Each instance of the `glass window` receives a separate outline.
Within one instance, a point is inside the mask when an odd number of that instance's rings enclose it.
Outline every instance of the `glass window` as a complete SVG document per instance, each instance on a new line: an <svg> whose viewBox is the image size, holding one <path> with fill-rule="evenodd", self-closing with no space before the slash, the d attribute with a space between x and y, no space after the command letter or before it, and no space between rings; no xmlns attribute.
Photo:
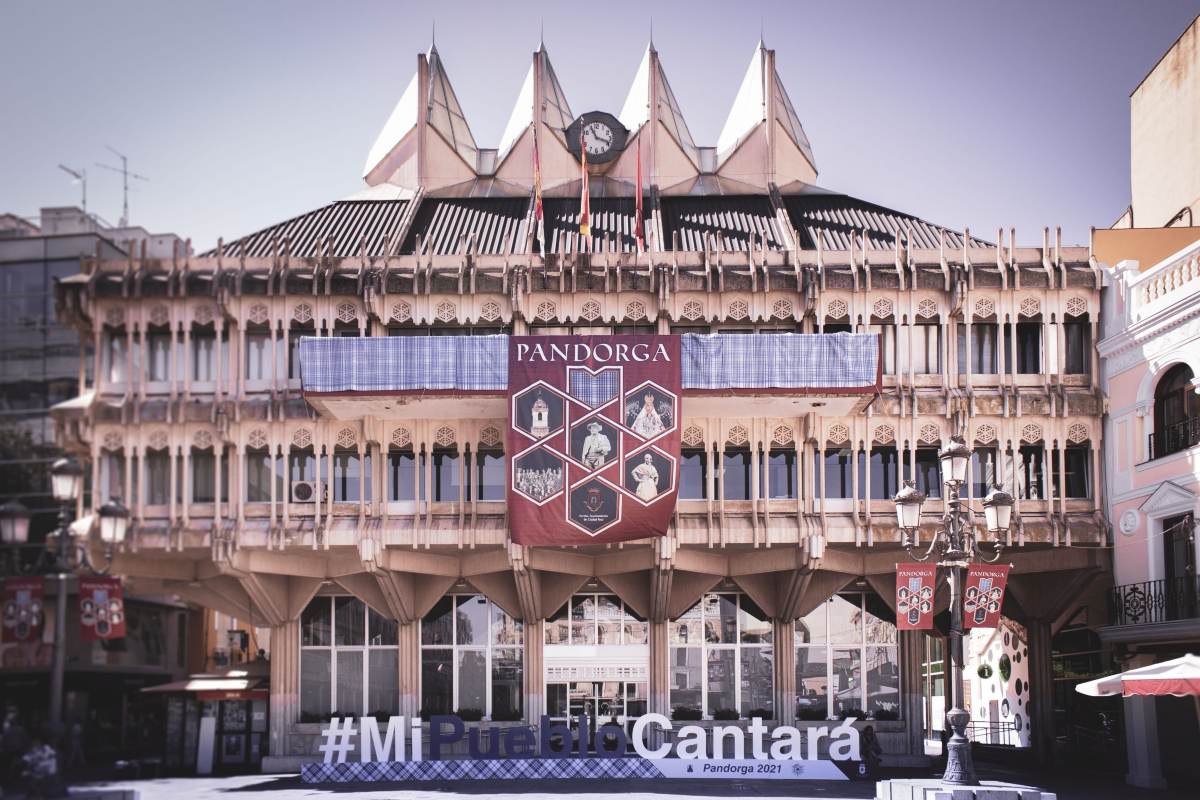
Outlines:
<svg viewBox="0 0 1200 800"><path fill-rule="evenodd" d="M548 645L592 645L645 644L648 640L648 629L645 619L628 607L614 594L577 593L547 621L544 627L544 643Z"/></svg>
<svg viewBox="0 0 1200 800"><path fill-rule="evenodd" d="M390 502L414 501L416 497L417 481L417 461L411 447L402 448L390 447L388 455L388 498Z"/></svg>
<svg viewBox="0 0 1200 800"><path fill-rule="evenodd" d="M851 468L852 464L852 451L846 447L841 449L828 449L824 451L823 465L818 462L816 476L819 481L821 473L824 472L824 498L829 499L849 499L853 497L852 492L853 488Z"/></svg>
<svg viewBox="0 0 1200 800"><path fill-rule="evenodd" d="M459 498L459 456L457 448L434 448L433 453L433 484L434 492L433 501L438 502L457 502Z"/></svg>
<svg viewBox="0 0 1200 800"><path fill-rule="evenodd" d="M312 448L298 448L292 447L289 452L288 459L288 478L290 482L305 481L316 481L316 461Z"/></svg>
<svg viewBox="0 0 1200 800"><path fill-rule="evenodd" d="M369 456L360 457L357 451L342 449L336 449L334 455L333 476L334 502L358 503L361 484L365 501L370 502L370 485Z"/></svg>
<svg viewBox="0 0 1200 800"><path fill-rule="evenodd" d="M298 380L300 377L300 337L316 335L314 330L302 328L291 328L289 332L288 345L288 378L292 380Z"/></svg>
<svg viewBox="0 0 1200 800"><path fill-rule="evenodd" d="M896 635L891 613L884 602L873 593L848 593L832 597L795 623L796 666L796 711L798 719L822 719L831 714L836 718L869 716L878 719L899 719L899 675Z"/></svg>
<svg viewBox="0 0 1200 800"><path fill-rule="evenodd" d="M245 380L269 380L271 376L271 353L272 339L270 333L266 331L248 331L245 335Z"/></svg>
<svg viewBox="0 0 1200 800"><path fill-rule="evenodd" d="M1017 462L1017 491L1020 499L1037 500L1044 500L1043 449L1041 445L1023 445L1018 449Z"/></svg>
<svg viewBox="0 0 1200 800"><path fill-rule="evenodd" d="M504 455L502 450L494 449L482 449L476 453L476 473L477 499L483 501L501 501L505 500L506 482L506 477Z"/></svg>
<svg viewBox="0 0 1200 800"><path fill-rule="evenodd" d="M698 712L707 717L773 717L773 626L767 615L747 595L736 593L709 593L683 615L670 622L671 706L676 710Z"/></svg>
<svg viewBox="0 0 1200 800"><path fill-rule="evenodd" d="M723 454L722 467L722 478L724 489L724 497L728 500L750 500L751 482L751 451L747 448L727 448Z"/></svg>
<svg viewBox="0 0 1200 800"><path fill-rule="evenodd" d="M192 380L196 382L209 382L215 380L216 370L215 355L216 339L215 332L198 330L193 330L191 337Z"/></svg>
<svg viewBox="0 0 1200 800"><path fill-rule="evenodd" d="M492 719L519 720L523 714L523 625L481 595L447 595L440 600L421 622L422 714L477 712Z"/></svg>
<svg viewBox="0 0 1200 800"><path fill-rule="evenodd" d="M245 454L247 502L269 502L271 498L272 460L268 450L247 450Z"/></svg>
<svg viewBox="0 0 1200 800"><path fill-rule="evenodd" d="M1090 448L1086 446L1068 446L1065 450L1053 452L1054 476L1053 491L1057 497L1060 490L1059 470L1060 459L1066 462L1066 474L1062 484L1067 499L1086 499L1091 497Z"/></svg>
<svg viewBox="0 0 1200 800"><path fill-rule="evenodd" d="M978 447L973 450L970 465L970 477L973 497L978 498L986 497L992 486L1000 483L1001 478L998 466L997 448L993 447Z"/></svg>
<svg viewBox="0 0 1200 800"><path fill-rule="evenodd" d="M146 471L146 501L148 505L168 505L170 501L169 497L170 487L170 460L168 450L150 450L146 451L145 467Z"/></svg>
<svg viewBox="0 0 1200 800"><path fill-rule="evenodd" d="M869 326L869 331L879 336L880 346L882 357L882 368L883 374L894 374L896 361L895 354L895 335L896 327L892 324L873 324Z"/></svg>
<svg viewBox="0 0 1200 800"><path fill-rule="evenodd" d="M941 326L937 322L928 324L917 324L912 327L913 338L912 356L914 372L918 374L937 374L942 371L941 358Z"/></svg>
<svg viewBox="0 0 1200 800"><path fill-rule="evenodd" d="M1091 370L1091 327L1088 317L1084 315L1064 323L1066 362L1064 372L1068 374L1088 374Z"/></svg>
<svg viewBox="0 0 1200 800"><path fill-rule="evenodd" d="M940 465L937 448L917 448L914 460L915 472L912 478L916 484L916 488L926 494L928 498L941 498L942 484L940 474Z"/></svg>
<svg viewBox="0 0 1200 800"><path fill-rule="evenodd" d="M890 500L898 490L898 458L897 449L893 446L887 447L874 447L871 451L871 475L870 498L875 499L881 499Z"/></svg>
<svg viewBox="0 0 1200 800"><path fill-rule="evenodd" d="M767 456L768 496L772 499L795 499L798 491L798 476L796 452L794 449L771 449Z"/></svg>
<svg viewBox="0 0 1200 800"><path fill-rule="evenodd" d="M107 356L106 363L108 381L112 383L120 383L126 380L128 364L127 341L125 332L121 330L114 330L106 333L107 344L106 349Z"/></svg>
<svg viewBox="0 0 1200 800"><path fill-rule="evenodd" d="M216 496L215 457L212 450L204 450L192 449L191 454L191 478L192 488L191 503L214 503Z"/></svg>
<svg viewBox="0 0 1200 800"><path fill-rule="evenodd" d="M1015 325L1005 325L1006 341L1006 355L1012 353L1011 342L1014 326L1016 331L1015 352L1015 364L1008 364L1009 373L1028 374L1037 374L1041 372L1041 356L1042 344L1041 340L1042 324L1038 322L1022 322Z"/></svg>
<svg viewBox="0 0 1200 800"><path fill-rule="evenodd" d="M397 624L351 596L321 596L313 599L302 613L300 622L301 652L300 674L302 722L326 721L332 713L351 716L370 714L384 720L399 709L399 654L397 646Z"/></svg>
<svg viewBox="0 0 1200 800"><path fill-rule="evenodd" d="M679 499L688 500L707 499L707 460L705 450L693 448L694 449L683 448L681 452L680 477Z"/></svg>
<svg viewBox="0 0 1200 800"><path fill-rule="evenodd" d="M973 357L973 372L977 374L993 374L997 372L997 325L993 323L975 323L971 326L973 343L972 349Z"/></svg>
<svg viewBox="0 0 1200 800"><path fill-rule="evenodd" d="M147 359L147 372L148 380L154 382L166 382L170 380L170 366L169 362L172 342L171 334L167 331L152 331L146 336Z"/></svg>

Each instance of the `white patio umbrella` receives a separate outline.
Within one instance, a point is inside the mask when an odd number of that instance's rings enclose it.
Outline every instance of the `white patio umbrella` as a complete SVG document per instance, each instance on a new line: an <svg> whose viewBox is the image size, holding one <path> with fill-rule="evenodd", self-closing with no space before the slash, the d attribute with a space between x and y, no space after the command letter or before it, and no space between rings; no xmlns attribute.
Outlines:
<svg viewBox="0 0 1200 800"><path fill-rule="evenodd" d="M1120 695L1125 697L1140 696L1161 696L1192 697L1196 705L1198 720L1200 720L1200 657L1188 654L1178 658L1130 670L1077 685L1076 690L1085 695L1097 697Z"/></svg>

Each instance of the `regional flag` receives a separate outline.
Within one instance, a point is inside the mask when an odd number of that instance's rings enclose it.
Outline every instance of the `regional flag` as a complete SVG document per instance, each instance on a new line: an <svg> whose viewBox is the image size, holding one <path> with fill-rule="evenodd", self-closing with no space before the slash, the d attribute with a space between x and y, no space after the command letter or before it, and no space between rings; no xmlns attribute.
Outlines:
<svg viewBox="0 0 1200 800"><path fill-rule="evenodd" d="M545 259L546 243L545 223L542 196L542 188L540 162L540 155L538 145L537 127L535 125L533 140L534 203L534 213L542 259Z"/></svg>
<svg viewBox="0 0 1200 800"><path fill-rule="evenodd" d="M643 199L640 136L637 136L637 168L636 191L635 230L636 244L638 255L645 251L644 231L644 222Z"/></svg>
<svg viewBox="0 0 1200 800"><path fill-rule="evenodd" d="M587 163L587 152L582 129L580 135L581 157L581 206L579 226L579 231L581 239L581 245L586 242L590 252L590 201L589 196L590 190Z"/></svg>

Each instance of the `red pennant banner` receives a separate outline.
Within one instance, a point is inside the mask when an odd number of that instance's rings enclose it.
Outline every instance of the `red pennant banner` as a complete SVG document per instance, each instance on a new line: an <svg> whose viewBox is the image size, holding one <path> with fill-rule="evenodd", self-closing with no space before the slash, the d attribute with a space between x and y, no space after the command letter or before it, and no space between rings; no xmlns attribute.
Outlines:
<svg viewBox="0 0 1200 800"><path fill-rule="evenodd" d="M896 626L898 630L930 629L933 625L934 599L936 590L936 564L897 564L896 585Z"/></svg>
<svg viewBox="0 0 1200 800"><path fill-rule="evenodd" d="M513 542L530 545L573 545L621 541L665 534L676 504L680 450L681 367L678 335L510 336L508 369L510 412L507 440L509 459L508 505Z"/></svg>
<svg viewBox="0 0 1200 800"><path fill-rule="evenodd" d="M41 576L32 578L8 578L4 580L4 599L2 628L0 628L0 643L17 643L34 642L40 639L44 626L45 615L44 592L44 580Z"/></svg>
<svg viewBox="0 0 1200 800"><path fill-rule="evenodd" d="M972 564L968 567L964 590L964 628L996 628L999 622L1006 584L1010 568L1008 564L998 565Z"/></svg>
<svg viewBox="0 0 1200 800"><path fill-rule="evenodd" d="M126 615L123 602L123 591L120 579L115 577L79 577L80 628L82 641L98 641L124 638L126 634Z"/></svg>

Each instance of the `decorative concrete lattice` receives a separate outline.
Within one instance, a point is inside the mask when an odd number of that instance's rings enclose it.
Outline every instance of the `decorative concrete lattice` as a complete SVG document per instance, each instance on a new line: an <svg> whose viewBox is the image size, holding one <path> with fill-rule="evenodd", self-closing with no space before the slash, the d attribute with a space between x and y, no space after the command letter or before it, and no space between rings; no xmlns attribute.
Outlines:
<svg viewBox="0 0 1200 800"><path fill-rule="evenodd" d="M293 445L298 448L306 448L312 446L312 434L310 430L306 428L300 428L293 432L292 441Z"/></svg>
<svg viewBox="0 0 1200 800"><path fill-rule="evenodd" d="M454 321L457 317L457 309L455 303L447 301L443 301L437 305L436 312L436 316L439 321L446 323Z"/></svg>
<svg viewBox="0 0 1200 800"><path fill-rule="evenodd" d="M336 439L337 446L341 448L355 448L357 444L357 434L351 427L344 427L338 433Z"/></svg>
<svg viewBox="0 0 1200 800"><path fill-rule="evenodd" d="M257 427L249 432L247 439L247 444L254 449L262 449L268 447L268 437L266 431Z"/></svg>
<svg viewBox="0 0 1200 800"><path fill-rule="evenodd" d="M881 444L892 444L895 440L895 429L890 425L884 424L876 427L874 435L874 440Z"/></svg>
<svg viewBox="0 0 1200 800"><path fill-rule="evenodd" d="M166 432L161 430L157 430L150 433L147 440L148 448L155 450L160 450L165 449L168 445L168 437Z"/></svg>
<svg viewBox="0 0 1200 800"><path fill-rule="evenodd" d="M688 427L683 433L681 439L683 444L692 447L699 447L703 445L704 441L704 435L702 429L694 425Z"/></svg>
<svg viewBox="0 0 1200 800"><path fill-rule="evenodd" d="M393 446L400 448L408 447L411 443L411 432L406 428L401 427L394 430L391 436L391 442Z"/></svg>
<svg viewBox="0 0 1200 800"><path fill-rule="evenodd" d="M941 438L941 432L939 427L934 424L926 424L920 427L919 438L920 442L927 444L931 444L939 442Z"/></svg>
<svg viewBox="0 0 1200 800"><path fill-rule="evenodd" d="M105 325L116 328L124 326L125 322L125 312L123 308L117 307L113 307L106 310L104 317Z"/></svg>
<svg viewBox="0 0 1200 800"><path fill-rule="evenodd" d="M920 317L928 319L937 316L938 312L938 307L936 301L931 298L925 298L919 301L917 309L917 313Z"/></svg>
<svg viewBox="0 0 1200 800"><path fill-rule="evenodd" d="M728 315L731 320L746 320L749 316L749 310L748 303L744 300L738 299L732 301L729 306Z"/></svg>
<svg viewBox="0 0 1200 800"><path fill-rule="evenodd" d="M555 303L550 301L545 301L538 303L535 312L535 319L542 322L550 321L556 318L557 314L557 308Z"/></svg>
<svg viewBox="0 0 1200 800"><path fill-rule="evenodd" d="M1040 300L1035 297L1025 297L1020 301L1019 312L1020 316L1027 317L1033 317L1041 314L1041 307Z"/></svg>
<svg viewBox="0 0 1200 800"><path fill-rule="evenodd" d="M210 303L196 305L193 310L193 320L198 323L205 324L213 321L215 315L213 307Z"/></svg>
<svg viewBox="0 0 1200 800"><path fill-rule="evenodd" d="M1021 441L1028 443L1033 443L1043 440L1043 430L1041 426L1037 424L1031 423L1023 426L1021 433Z"/></svg>
<svg viewBox="0 0 1200 800"><path fill-rule="evenodd" d="M640 301L631 301L626 306L625 313L626 319L637 321L647 319L647 312L646 305Z"/></svg>
<svg viewBox="0 0 1200 800"><path fill-rule="evenodd" d="M793 305L791 301L786 299L779 299L774 301L772 308L772 317L778 319L788 319L794 317Z"/></svg>
<svg viewBox="0 0 1200 800"><path fill-rule="evenodd" d="M150 309L149 316L150 324L157 326L166 326L169 322L170 316L168 307L163 304L157 304Z"/></svg>
<svg viewBox="0 0 1200 800"><path fill-rule="evenodd" d="M456 432L451 426L440 426L435 433L435 441L438 446L445 447L453 447L456 443Z"/></svg>
<svg viewBox="0 0 1200 800"><path fill-rule="evenodd" d="M975 302L974 309L974 317L987 318L992 317L995 313L995 305L993 300L989 298L980 298Z"/></svg>
<svg viewBox="0 0 1200 800"><path fill-rule="evenodd" d="M995 426L986 423L978 425L975 432L975 440L980 443L985 444L989 444L995 441L997 437L997 431Z"/></svg>
<svg viewBox="0 0 1200 800"><path fill-rule="evenodd" d="M827 437L828 441L834 444L844 444L849 438L850 434L849 429L844 425L836 424L830 427Z"/></svg>
<svg viewBox="0 0 1200 800"><path fill-rule="evenodd" d="M493 447L499 444L501 436L499 429L493 426L488 426L483 429L480 434L480 443L485 446L489 447Z"/></svg>
<svg viewBox="0 0 1200 800"><path fill-rule="evenodd" d="M433 760L390 762L305 763L301 765L301 780L307 784L414 781L497 780L564 780L653 779L665 777L652 760L640 758L510 758L505 759L449 760Z"/></svg>
<svg viewBox="0 0 1200 800"><path fill-rule="evenodd" d="M123 445L123 436L118 432L114 431L110 431L105 433L102 439L102 448L106 450L114 451L122 449Z"/></svg>
<svg viewBox="0 0 1200 800"><path fill-rule="evenodd" d="M773 429L772 439L772 443L784 446L792 444L794 440L794 433L792 427L785 425L778 425Z"/></svg>
<svg viewBox="0 0 1200 800"><path fill-rule="evenodd" d="M891 318L894 312L892 301L886 298L878 298L873 305L873 316L882 319Z"/></svg>
<svg viewBox="0 0 1200 800"><path fill-rule="evenodd" d="M299 303L294 307L292 317L296 321L303 324L310 322L313 318L313 309L311 304L307 303Z"/></svg>
<svg viewBox="0 0 1200 800"><path fill-rule="evenodd" d="M836 319L845 318L848 314L848 307L845 301L839 298L835 298L828 303L826 311L827 318Z"/></svg>
<svg viewBox="0 0 1200 800"><path fill-rule="evenodd" d="M702 303L694 300L686 301L681 315L688 320L695 321L703 318L704 314L704 309Z"/></svg>
<svg viewBox="0 0 1200 800"><path fill-rule="evenodd" d="M1069 426L1068 431L1067 438L1070 442L1078 444L1086 441L1089 437L1089 430L1088 426L1082 423L1074 423Z"/></svg>
<svg viewBox="0 0 1200 800"><path fill-rule="evenodd" d="M350 323L357 320L357 306L352 303L347 302L338 304L336 312L338 321L345 323Z"/></svg>
<svg viewBox="0 0 1200 800"><path fill-rule="evenodd" d="M247 317L250 323L261 325L267 323L269 318L269 309L265 304L257 303L250 307Z"/></svg>
<svg viewBox="0 0 1200 800"><path fill-rule="evenodd" d="M394 321L401 322L409 322L412 318L412 307L408 302L402 301L392 304L391 317Z"/></svg>
<svg viewBox="0 0 1200 800"><path fill-rule="evenodd" d="M582 306L580 315L583 319L593 322L601 318L602 310L600 304L594 300L588 300Z"/></svg>
<svg viewBox="0 0 1200 800"><path fill-rule="evenodd" d="M741 425L735 425L729 429L727 439L728 443L735 446L745 445L749 438L747 429Z"/></svg>
<svg viewBox="0 0 1200 800"><path fill-rule="evenodd" d="M208 429L202 429L195 432L193 439L193 446L198 449L209 449L213 447L213 435Z"/></svg>
<svg viewBox="0 0 1200 800"><path fill-rule="evenodd" d="M482 306L480 310L480 318L487 321L497 321L501 315L501 310L499 304L493 301L487 301Z"/></svg>
<svg viewBox="0 0 1200 800"><path fill-rule="evenodd" d="M1067 300L1066 307L1066 314L1072 316L1082 316L1086 314L1088 309L1087 302L1083 297L1073 296Z"/></svg>

